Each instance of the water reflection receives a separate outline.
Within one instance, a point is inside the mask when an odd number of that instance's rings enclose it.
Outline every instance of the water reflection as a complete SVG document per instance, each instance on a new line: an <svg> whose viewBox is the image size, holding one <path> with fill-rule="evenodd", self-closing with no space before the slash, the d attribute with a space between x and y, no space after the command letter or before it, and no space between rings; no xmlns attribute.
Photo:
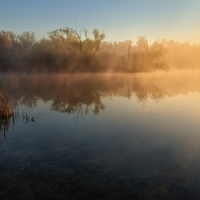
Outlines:
<svg viewBox="0 0 200 200"><path fill-rule="evenodd" d="M149 97L156 101L162 98L166 95L162 87L160 87L158 81L153 80L154 77L150 76L144 76L144 74L136 75L102 75L29 75L10 75L12 74L0 77L0 86L5 88L9 99L16 109L20 105L24 105L29 108L36 107L39 99L42 99L44 102L51 101L51 105L50 109L58 112L70 114L75 114L74 118L77 120L92 111L96 115L105 110L106 108L102 100L104 97L121 96L130 99L134 93L136 96L139 102L146 102ZM1 141L5 138L9 128L10 122L10 117L8 118L1 118L0 121ZM20 114L24 123L33 122L35 117L39 115L39 113L29 116L24 110L22 113L18 113L18 119ZM12 120L14 123L14 116Z"/></svg>
<svg viewBox="0 0 200 200"><path fill-rule="evenodd" d="M51 109L60 112L69 114L74 113L76 114L76 118L80 117L89 113L91 105L92 107L93 105L93 110L94 114L99 114L99 112L104 110L105 108L104 104L102 103L101 98L103 95L96 89L92 79L84 79L86 78L70 83L70 86L61 87L64 89L60 91L59 91L53 99L53 103L51 105Z"/></svg>
<svg viewBox="0 0 200 200"><path fill-rule="evenodd" d="M151 99L155 101L156 103L167 97L172 97L181 94L187 95L190 92L200 92L200 78L199 80L200 71L181 71L177 72L147 73L149 74L142 73L129 75L125 74L107 74L93 75L87 74L73 75L75 74L67 75L63 74L57 75L44 75L40 74L34 75L18 75L14 74L2 75L0 77L0 86L6 89L8 97L16 109L20 105L24 105L29 108L36 107L39 99L45 102L50 102L50 110L57 111L61 113L74 114L74 118L77 120L92 111L96 115L104 111L106 107L103 102L103 98L122 97L129 99L136 98L139 103L144 103ZM6 137L6 133L8 130L10 122L10 118L6 119L0 119L1 140ZM41 113L34 115L29 116L24 112L21 113L24 123L33 122L35 117L38 117Z"/></svg>
<svg viewBox="0 0 200 200"><path fill-rule="evenodd" d="M106 109L105 106L102 102L102 98L116 96L127 98L129 99L134 95L140 103L145 103L148 99L152 99L156 102L167 97L171 97L180 94L186 95L190 92L200 92L200 81L199 79L200 71L183 71L181 72L172 72L141 74L126 75L122 74L114 75L71 75L23 75L19 76L15 75L1 76L0 85L6 88L9 93L9 97L14 102L15 106L20 104L31 108L37 105L37 101L41 98L44 102L51 101L51 109L59 112L63 112L69 114L75 113L78 115L85 115L92 110L96 114Z"/></svg>

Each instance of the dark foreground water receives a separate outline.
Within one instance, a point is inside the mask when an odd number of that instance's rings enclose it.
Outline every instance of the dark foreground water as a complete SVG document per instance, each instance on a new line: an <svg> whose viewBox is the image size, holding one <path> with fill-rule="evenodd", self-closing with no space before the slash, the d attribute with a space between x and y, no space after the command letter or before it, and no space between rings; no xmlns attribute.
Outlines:
<svg viewBox="0 0 200 200"><path fill-rule="evenodd" d="M110 200L121 199L200 199L200 72L189 72L173 73L168 72L146 75L142 74L132 75L55 75L33 75L1 75L0 83L8 93L9 98L14 104L16 108L16 115L13 123L11 118L8 130L3 129L4 125L1 121L0 178L0 199L4 200L33 199L93 199Z"/></svg>

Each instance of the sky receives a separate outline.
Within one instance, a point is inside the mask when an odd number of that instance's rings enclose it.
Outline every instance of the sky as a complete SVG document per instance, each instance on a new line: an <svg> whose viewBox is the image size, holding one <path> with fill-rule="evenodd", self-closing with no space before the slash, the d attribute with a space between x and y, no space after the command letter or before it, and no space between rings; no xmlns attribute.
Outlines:
<svg viewBox="0 0 200 200"><path fill-rule="evenodd" d="M94 28L96 28L104 32L106 36L105 40L115 42L129 40L136 41L139 36L145 36L149 41L153 41L164 38L181 42L185 42L189 41L192 44L200 44L200 0L0 0L0 30L11 31L16 34L20 34L26 31L34 32L38 40L44 37L48 39L48 32L64 27L74 28L76 23L77 28L86 28L91 33Z"/></svg>

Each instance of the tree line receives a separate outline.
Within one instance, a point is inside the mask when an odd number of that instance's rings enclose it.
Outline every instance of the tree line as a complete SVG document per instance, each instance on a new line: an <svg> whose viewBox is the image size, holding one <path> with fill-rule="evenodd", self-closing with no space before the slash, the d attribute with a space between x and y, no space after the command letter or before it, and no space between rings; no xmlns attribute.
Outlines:
<svg viewBox="0 0 200 200"><path fill-rule="evenodd" d="M13 33L8 31L0 31L0 72L45 72L54 73L71 72L71 73L82 72L146 72L158 70L166 70L174 68L182 69L183 68L198 68L200 63L199 52L200 54L200 45L191 45L188 43L179 43L175 41L163 39L161 40L157 40L151 43L143 36L139 36L135 45L129 40L121 42L108 42L104 41L106 36L104 32L100 32L98 29L94 29L91 34L87 29L67 28L61 29L57 29L48 33L48 38L43 38L37 41L34 32L25 32L19 35Z"/></svg>

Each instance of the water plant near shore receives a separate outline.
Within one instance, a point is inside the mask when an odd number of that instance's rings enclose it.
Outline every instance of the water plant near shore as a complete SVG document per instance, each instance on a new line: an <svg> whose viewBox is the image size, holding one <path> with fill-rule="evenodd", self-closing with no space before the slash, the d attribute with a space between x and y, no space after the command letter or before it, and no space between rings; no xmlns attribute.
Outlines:
<svg viewBox="0 0 200 200"><path fill-rule="evenodd" d="M7 95L4 89L2 87L0 90L0 118L3 119L8 118L12 116L14 116L14 105L13 107L12 103L10 103L7 97Z"/></svg>
<svg viewBox="0 0 200 200"><path fill-rule="evenodd" d="M25 112L24 111L22 112L23 122L27 123L28 122L34 122L35 121L35 117L40 117L38 116L43 113L38 112L37 114L33 115L29 115Z"/></svg>
<svg viewBox="0 0 200 200"><path fill-rule="evenodd" d="M10 124L10 120L12 117L14 121L14 107L12 103L8 101L7 95L4 89L2 88L0 88L0 147L3 142L3 141L6 137L6 133L8 130Z"/></svg>

